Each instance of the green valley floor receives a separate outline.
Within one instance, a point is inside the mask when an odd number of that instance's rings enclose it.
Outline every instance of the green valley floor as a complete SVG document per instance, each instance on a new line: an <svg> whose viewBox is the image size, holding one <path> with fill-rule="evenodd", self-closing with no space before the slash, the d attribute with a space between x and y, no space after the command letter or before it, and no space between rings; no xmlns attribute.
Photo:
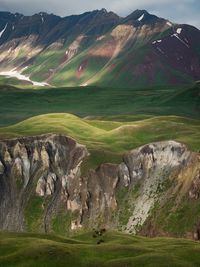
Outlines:
<svg viewBox="0 0 200 267"><path fill-rule="evenodd" d="M0 267L33 267L37 266L42 267L83 267L132 267L198 267L200 263L200 243L193 241L181 239L163 238L158 238L152 239L134 236L111 232L107 232L102 236L98 238L94 238L92 232L87 232L69 238L65 238L51 235L27 234L0 233ZM102 243L97 244L100 239Z"/></svg>

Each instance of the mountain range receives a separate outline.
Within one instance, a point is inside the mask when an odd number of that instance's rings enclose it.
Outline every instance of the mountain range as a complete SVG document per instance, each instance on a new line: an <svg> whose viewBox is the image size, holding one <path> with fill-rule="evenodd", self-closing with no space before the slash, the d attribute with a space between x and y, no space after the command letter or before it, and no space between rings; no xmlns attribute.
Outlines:
<svg viewBox="0 0 200 267"><path fill-rule="evenodd" d="M61 17L43 12L30 16L24 16L18 13L0 12L0 75L8 77L17 78L23 84L32 84L36 86L54 86L59 87L96 85L107 87L138 87L191 84L195 81L200 80L200 31L191 25L173 23L168 20L150 14L145 10L137 10L124 18L103 9L65 17Z"/></svg>

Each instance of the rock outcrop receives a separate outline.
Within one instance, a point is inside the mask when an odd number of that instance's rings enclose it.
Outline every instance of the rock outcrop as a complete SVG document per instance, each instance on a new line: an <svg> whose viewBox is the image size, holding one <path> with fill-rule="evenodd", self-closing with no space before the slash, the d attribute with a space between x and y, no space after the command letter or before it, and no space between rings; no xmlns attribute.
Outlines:
<svg viewBox="0 0 200 267"><path fill-rule="evenodd" d="M67 192L66 186L68 181L72 180L78 174L80 165L83 159L88 153L85 147L79 144L72 139L61 135L45 135L46 136L20 138L11 140L5 140L0 143L0 190L1 194L0 199L0 228L3 229L15 231L22 231L26 229L24 216L24 212L31 198L36 195L40 197L49 196L53 196L48 205L44 210L42 226L43 229L48 230L50 218L61 199Z"/></svg>
<svg viewBox="0 0 200 267"><path fill-rule="evenodd" d="M181 183L185 184L191 179L193 180L196 176L196 172L194 172L192 177L186 177L186 180L181 181L184 175L194 162L196 167L200 168L200 163L195 153L189 151L185 145L172 141L167 142L162 142L146 145L125 155L124 161L129 171L125 176L125 181L130 181L131 183L129 187L137 186L137 191L133 198L134 204L131 215L128 220L127 225L123 227L124 231L135 233L140 230L150 214L151 210L154 208L156 201L161 201L167 191L175 186L173 193L176 194Z"/></svg>
<svg viewBox="0 0 200 267"><path fill-rule="evenodd" d="M118 229L131 233L136 233L142 230L144 224L148 225L148 221L155 206L159 203L164 207L170 195L176 196L176 206L184 195L192 199L198 199L200 194L200 184L199 180L200 168L200 154L189 151L185 145L173 141L153 143L134 150L126 154L121 164L103 164L95 170L91 169L81 173L82 163L87 160L88 150L71 138L61 135L50 134L41 136L21 138L0 141L0 228L4 230L21 231L39 231L43 232L76 230L80 228L107 227Z"/></svg>

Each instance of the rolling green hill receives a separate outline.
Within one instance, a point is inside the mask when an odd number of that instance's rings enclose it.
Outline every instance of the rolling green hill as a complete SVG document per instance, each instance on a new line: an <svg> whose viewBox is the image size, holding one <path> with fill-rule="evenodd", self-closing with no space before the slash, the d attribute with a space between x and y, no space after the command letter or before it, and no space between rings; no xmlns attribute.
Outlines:
<svg viewBox="0 0 200 267"><path fill-rule="evenodd" d="M151 239L116 233L109 232L98 238L93 238L93 233L89 232L68 238L47 235L25 234L16 234L0 233L0 266L5 267L31 267L35 266L50 267L59 267L63 266L70 267L89 267L93 266L100 267L123 267L128 266L139 267L143 266L148 267L195 267L199 266L200 258L200 244L197 242L181 239L159 238ZM97 245L97 241L101 239L104 243Z"/></svg>

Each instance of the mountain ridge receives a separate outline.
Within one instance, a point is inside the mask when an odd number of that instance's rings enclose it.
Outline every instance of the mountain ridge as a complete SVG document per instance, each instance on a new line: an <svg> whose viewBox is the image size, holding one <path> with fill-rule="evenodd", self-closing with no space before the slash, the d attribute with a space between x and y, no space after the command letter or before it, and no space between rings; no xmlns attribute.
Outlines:
<svg viewBox="0 0 200 267"><path fill-rule="evenodd" d="M14 14L7 12L0 12L0 74L23 79L22 73L25 81L42 82L37 85L66 86L82 86L93 85L119 87L120 86L135 87L164 84L168 85L179 84L189 84L200 79L200 52L198 45L200 38L200 31L195 27L184 24L175 24L169 21L151 14L144 10L136 10L127 17L123 18L112 12L101 9L77 15L68 16L62 18L58 16L41 12L32 16L24 16L20 14ZM12 72L13 68L18 74Z"/></svg>

